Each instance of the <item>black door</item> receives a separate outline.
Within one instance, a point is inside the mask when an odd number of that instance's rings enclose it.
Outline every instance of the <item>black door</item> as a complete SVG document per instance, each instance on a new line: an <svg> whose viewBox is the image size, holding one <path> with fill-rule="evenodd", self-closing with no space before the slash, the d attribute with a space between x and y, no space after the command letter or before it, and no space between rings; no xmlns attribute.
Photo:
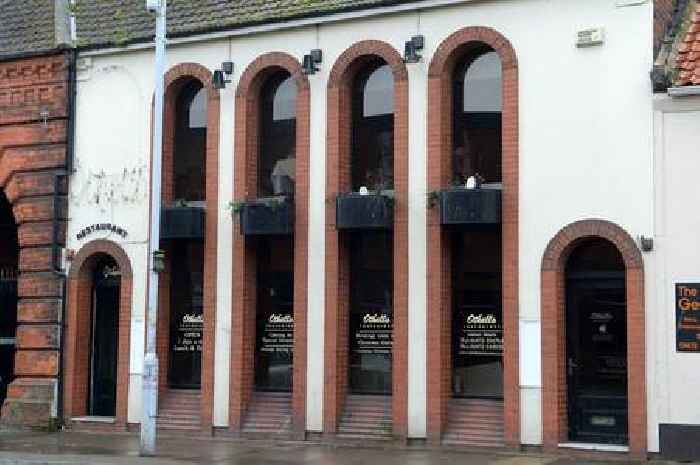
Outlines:
<svg viewBox="0 0 700 465"><path fill-rule="evenodd" d="M17 306L17 279L16 270L13 266L6 268L0 268L0 407L5 399L7 391L7 386L12 382L14 370L15 336L16 328Z"/></svg>
<svg viewBox="0 0 700 465"><path fill-rule="evenodd" d="M572 273L567 280L567 368L569 439L573 441L595 443L626 444L628 435L627 414L627 357L626 302L624 272L593 272L589 273Z"/></svg>
<svg viewBox="0 0 700 465"><path fill-rule="evenodd" d="M117 356L118 352L118 325L120 281L116 266L110 263L103 263L97 270L94 279L91 342L90 386L88 412L93 416L114 416L116 411Z"/></svg>

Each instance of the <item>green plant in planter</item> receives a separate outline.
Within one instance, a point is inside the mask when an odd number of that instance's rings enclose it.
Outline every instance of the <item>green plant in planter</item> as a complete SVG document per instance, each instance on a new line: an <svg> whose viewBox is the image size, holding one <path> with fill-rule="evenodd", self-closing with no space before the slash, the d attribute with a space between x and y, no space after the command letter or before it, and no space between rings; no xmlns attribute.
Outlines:
<svg viewBox="0 0 700 465"><path fill-rule="evenodd" d="M427 193L427 206L428 208L432 208L439 204L440 196L440 191L431 191Z"/></svg>
<svg viewBox="0 0 700 465"><path fill-rule="evenodd" d="M232 216L241 212L246 203L245 201L229 201L228 206L228 208L231 210Z"/></svg>

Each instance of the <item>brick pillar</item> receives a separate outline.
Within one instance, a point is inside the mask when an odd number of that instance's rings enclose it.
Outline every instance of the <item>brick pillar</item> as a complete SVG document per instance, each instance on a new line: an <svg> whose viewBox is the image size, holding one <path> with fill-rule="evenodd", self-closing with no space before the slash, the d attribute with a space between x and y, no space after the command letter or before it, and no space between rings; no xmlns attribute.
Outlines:
<svg viewBox="0 0 700 465"><path fill-rule="evenodd" d="M40 427L47 427L56 413L56 388L59 365L60 327L63 293L62 279L53 272L52 254L54 245L61 248L65 244L66 184L62 183L55 192L54 178L58 171L65 169L68 72L68 55L57 54L0 63L0 94L13 94L12 102L4 102L0 117L0 185L12 205L18 228L19 250L18 307L18 323L16 335L15 379L9 387L0 422L6 425ZM51 118L46 123L37 122L41 110L47 110Z"/></svg>

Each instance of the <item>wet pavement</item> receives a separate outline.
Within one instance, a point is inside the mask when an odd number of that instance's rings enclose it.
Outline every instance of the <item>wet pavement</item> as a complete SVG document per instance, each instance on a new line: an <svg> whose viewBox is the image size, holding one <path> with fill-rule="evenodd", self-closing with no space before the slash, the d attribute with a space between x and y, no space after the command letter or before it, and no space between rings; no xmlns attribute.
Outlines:
<svg viewBox="0 0 700 465"><path fill-rule="evenodd" d="M590 465L605 464L605 461L527 453L474 452L435 450L392 449L370 449L338 447L304 443L282 443L192 438L161 438L158 442L158 457L144 458L138 456L139 436L127 434L57 433L0 432L0 465L122 465L188 465L192 464L221 465L405 465L444 465L451 464L486 465ZM646 462L661 465L669 462ZM637 463L615 461L614 464Z"/></svg>

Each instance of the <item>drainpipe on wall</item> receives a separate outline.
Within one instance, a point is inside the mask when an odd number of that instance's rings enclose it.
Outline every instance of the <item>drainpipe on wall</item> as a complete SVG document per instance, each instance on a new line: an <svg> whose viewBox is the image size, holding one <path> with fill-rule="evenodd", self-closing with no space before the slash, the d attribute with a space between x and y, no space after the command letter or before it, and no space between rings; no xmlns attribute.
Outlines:
<svg viewBox="0 0 700 465"><path fill-rule="evenodd" d="M56 173L54 179L53 212L53 227L52 270L62 281L62 292L59 334L59 355L58 366L56 415L57 419L57 427L62 427L64 423L64 360L67 287L67 276L62 263L60 239L60 226L59 219L61 215L60 201L62 184L65 183L66 192L68 192L69 175L74 171L75 131L76 98L77 92L76 75L77 52L74 48L66 52L69 64L68 81L68 90L66 138L66 152L65 171Z"/></svg>

